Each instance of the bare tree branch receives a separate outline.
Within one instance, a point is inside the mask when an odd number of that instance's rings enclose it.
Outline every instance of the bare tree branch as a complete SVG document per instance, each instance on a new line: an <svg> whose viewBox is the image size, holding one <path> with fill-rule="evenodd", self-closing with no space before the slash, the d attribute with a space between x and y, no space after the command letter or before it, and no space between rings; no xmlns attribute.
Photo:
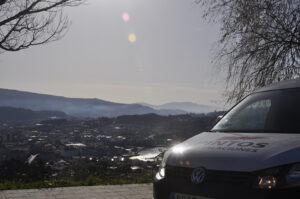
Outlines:
<svg viewBox="0 0 300 199"><path fill-rule="evenodd" d="M76 6L82 3L85 0L0 0L0 52L11 51L18 51L32 46L39 45L60 39L65 33L69 24L68 18L63 16L63 9L67 6Z"/></svg>
<svg viewBox="0 0 300 199"><path fill-rule="evenodd" d="M0 6L6 2L8 0L0 0Z"/></svg>
<svg viewBox="0 0 300 199"><path fill-rule="evenodd" d="M222 35L219 41L220 49L216 60L228 69L227 76L228 102L235 102L240 100L246 95L257 88L279 81L300 77L300 0L232 0L197 0L196 3L202 6L205 14L203 16L209 20L219 21L221 24L221 31Z"/></svg>

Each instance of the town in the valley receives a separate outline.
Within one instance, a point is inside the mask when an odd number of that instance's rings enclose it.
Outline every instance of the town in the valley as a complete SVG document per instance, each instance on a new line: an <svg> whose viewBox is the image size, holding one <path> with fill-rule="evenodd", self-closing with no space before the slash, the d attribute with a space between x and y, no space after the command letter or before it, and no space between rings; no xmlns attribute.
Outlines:
<svg viewBox="0 0 300 199"><path fill-rule="evenodd" d="M0 126L0 175L2 180L12 180L21 179L25 181L73 178L79 180L85 179L91 176L109 180L117 178L127 179L132 182L139 180L141 176L145 179L151 180L153 175L159 165L160 160L164 151L175 144L210 128L211 124L215 121L217 113L210 114L165 116L160 116L153 114L144 115L122 116L114 118L84 119L65 119L53 118L46 120L37 122L13 124L3 123Z"/></svg>

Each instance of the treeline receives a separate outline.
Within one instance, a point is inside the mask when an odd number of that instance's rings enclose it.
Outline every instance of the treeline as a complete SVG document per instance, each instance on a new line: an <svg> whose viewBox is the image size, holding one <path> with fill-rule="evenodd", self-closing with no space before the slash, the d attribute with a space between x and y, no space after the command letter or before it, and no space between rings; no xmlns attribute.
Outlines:
<svg viewBox="0 0 300 199"><path fill-rule="evenodd" d="M1 107L0 105L0 123L21 123L37 121L46 120L52 117L56 117L65 118L68 116L63 112L57 111L34 111L27 109L20 108L6 107Z"/></svg>

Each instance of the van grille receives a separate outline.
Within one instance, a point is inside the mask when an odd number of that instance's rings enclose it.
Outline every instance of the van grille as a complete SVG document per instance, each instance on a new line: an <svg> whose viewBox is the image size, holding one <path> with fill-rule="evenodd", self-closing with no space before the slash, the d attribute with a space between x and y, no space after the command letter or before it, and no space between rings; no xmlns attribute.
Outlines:
<svg viewBox="0 0 300 199"><path fill-rule="evenodd" d="M248 172L241 172L225 171L207 170L206 182L209 183L224 183L229 184L227 183L234 184L244 184L242 185L249 184L250 181L251 183L252 175L252 174ZM190 181L192 172L193 172L194 168L190 168L171 166L167 166L166 169L166 176L168 177L172 177L185 178L185 179Z"/></svg>

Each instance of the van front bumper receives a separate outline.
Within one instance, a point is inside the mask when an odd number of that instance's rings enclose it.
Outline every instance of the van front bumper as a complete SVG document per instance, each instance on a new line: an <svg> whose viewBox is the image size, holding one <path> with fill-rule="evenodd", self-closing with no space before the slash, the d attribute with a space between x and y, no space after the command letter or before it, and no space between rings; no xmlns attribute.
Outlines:
<svg viewBox="0 0 300 199"><path fill-rule="evenodd" d="M153 188L153 193L154 199L172 199L172 193L176 193L197 196L201 196L205 198L220 199L255 199L259 199L290 198L300 198L300 188L279 189L265 190L254 188L245 184L234 184L226 183L228 184L216 183L205 183L196 185L192 183L185 179L173 177L167 177L161 180L154 179Z"/></svg>

